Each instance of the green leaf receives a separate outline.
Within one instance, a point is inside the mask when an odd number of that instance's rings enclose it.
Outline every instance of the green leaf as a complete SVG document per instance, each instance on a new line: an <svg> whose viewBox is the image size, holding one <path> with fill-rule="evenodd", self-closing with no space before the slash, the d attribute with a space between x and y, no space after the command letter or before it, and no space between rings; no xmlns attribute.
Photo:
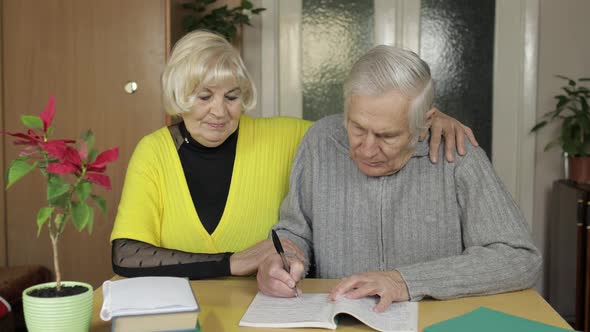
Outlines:
<svg viewBox="0 0 590 332"><path fill-rule="evenodd" d="M87 149L92 149L94 145L95 141L95 137L92 131L91 130L87 130L81 134L80 139L86 142Z"/></svg>
<svg viewBox="0 0 590 332"><path fill-rule="evenodd" d="M47 186L47 199L50 201L55 200L69 191L70 185L62 180L59 176L50 176Z"/></svg>
<svg viewBox="0 0 590 332"><path fill-rule="evenodd" d="M43 207L39 209L37 216L37 223L38 229L37 236L39 236L42 229L42 227L51 215L54 209L53 207Z"/></svg>
<svg viewBox="0 0 590 332"><path fill-rule="evenodd" d="M575 91L570 89L567 87L562 87L562 90L564 90L568 96L574 95L575 93Z"/></svg>
<svg viewBox="0 0 590 332"><path fill-rule="evenodd" d="M242 3L241 7L242 7L246 9L252 9L253 6L251 2L247 0L243 0Z"/></svg>
<svg viewBox="0 0 590 332"><path fill-rule="evenodd" d="M106 215L107 211L106 200L103 198L97 195L91 195L92 198L96 203L99 208L103 214L104 215Z"/></svg>
<svg viewBox="0 0 590 332"><path fill-rule="evenodd" d="M64 228L67 221L63 213L58 213L55 218L54 221L57 230L57 234L61 234Z"/></svg>
<svg viewBox="0 0 590 332"><path fill-rule="evenodd" d="M42 119L38 116L30 115L21 115L21 121L27 128L34 129L43 129L44 127Z"/></svg>
<svg viewBox="0 0 590 332"><path fill-rule="evenodd" d="M576 85L575 81L568 77L561 75L555 75L555 77L560 78L566 80L567 80L569 85L574 86Z"/></svg>
<svg viewBox="0 0 590 332"><path fill-rule="evenodd" d="M93 149L90 149L87 158L87 162L90 163L94 162L95 161L97 156L98 156L98 152L95 148L91 148Z"/></svg>
<svg viewBox="0 0 590 332"><path fill-rule="evenodd" d="M569 100L570 99L565 96L561 95L554 97L559 100L556 106L556 109L559 109L563 107Z"/></svg>
<svg viewBox="0 0 590 332"><path fill-rule="evenodd" d="M583 113L588 114L589 110L589 106L586 98L582 97L579 97L580 103L582 108L582 112L585 112Z"/></svg>
<svg viewBox="0 0 590 332"><path fill-rule="evenodd" d="M189 32L195 30L197 27L197 21L195 17L191 16L185 16L182 23L183 28L185 32Z"/></svg>
<svg viewBox="0 0 590 332"><path fill-rule="evenodd" d="M535 125L531 130L531 132L534 132L540 129L546 125L548 121L544 120L540 122Z"/></svg>
<svg viewBox="0 0 590 332"><path fill-rule="evenodd" d="M51 136L52 135L54 131L54 127L49 127L47 130L47 136Z"/></svg>
<svg viewBox="0 0 590 332"><path fill-rule="evenodd" d="M72 202L72 218L74 226L78 231L82 231L88 224L90 213L91 208L87 204L83 203L76 202Z"/></svg>
<svg viewBox="0 0 590 332"><path fill-rule="evenodd" d="M78 196L80 202L84 202L88 197L91 191L91 183L90 183L86 181L81 181L75 188L76 195Z"/></svg>
<svg viewBox="0 0 590 332"><path fill-rule="evenodd" d="M197 6L194 4L188 3L184 3L183 5L182 3L182 8L185 9L190 10L197 11Z"/></svg>
<svg viewBox="0 0 590 332"><path fill-rule="evenodd" d="M557 140L555 140L550 142L545 146L544 151L546 151L554 147L559 145L561 143Z"/></svg>
<svg viewBox="0 0 590 332"><path fill-rule="evenodd" d="M10 188L13 184L19 180L34 169L36 168L37 162L30 165L25 161L29 158L22 159L20 158L14 160L9 167L7 177L7 185L6 189Z"/></svg>
<svg viewBox="0 0 590 332"><path fill-rule="evenodd" d="M590 78L581 78L579 79L577 80L579 81L590 81Z"/></svg>
<svg viewBox="0 0 590 332"><path fill-rule="evenodd" d="M266 8L255 8L257 9L253 9L252 12L254 14L259 14L261 12L266 10Z"/></svg>
<svg viewBox="0 0 590 332"><path fill-rule="evenodd" d="M91 207L89 210L88 223L88 230L89 234L92 234L93 227L94 221L94 211Z"/></svg>

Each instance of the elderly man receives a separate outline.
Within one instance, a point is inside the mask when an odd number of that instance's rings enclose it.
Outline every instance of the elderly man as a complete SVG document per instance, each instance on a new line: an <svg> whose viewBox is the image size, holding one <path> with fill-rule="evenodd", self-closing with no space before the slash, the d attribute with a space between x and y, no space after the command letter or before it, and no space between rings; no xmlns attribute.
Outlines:
<svg viewBox="0 0 590 332"><path fill-rule="evenodd" d="M426 126L434 95L434 86L428 65L414 53L390 46L379 46L372 49L355 63L344 85L345 113L324 118L311 127L300 145L292 167L289 193L282 205L280 221L274 228L280 236L291 240L301 248L305 257L290 257L290 273L284 270L279 255L271 255L260 265L257 277L260 291L268 295L288 297L296 295L296 283L312 263L319 278L344 278L330 293L331 300L341 295L351 298L379 295L381 299L374 310L383 312L392 302L409 300L417 301L425 297L441 299L497 293L531 287L537 279L541 266L541 256L531 241L526 224L517 206L498 178L485 154L481 149L468 145L468 153L454 162L431 163L428 158L428 142L418 141L420 130Z"/></svg>

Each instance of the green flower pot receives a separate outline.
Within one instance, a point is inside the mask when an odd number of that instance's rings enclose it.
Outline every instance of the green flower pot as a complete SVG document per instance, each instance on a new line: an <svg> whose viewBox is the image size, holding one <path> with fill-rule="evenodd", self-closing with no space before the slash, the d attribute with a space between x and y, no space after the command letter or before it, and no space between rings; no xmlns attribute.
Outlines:
<svg viewBox="0 0 590 332"><path fill-rule="evenodd" d="M35 285L24 290L22 295L23 301L24 314L27 328L29 332L48 332L52 331L67 332L77 332L88 331L91 320L93 304L93 289L91 285L85 283L72 281L64 281L61 285L72 286L80 285L88 288L88 291L77 295L52 298L47 298L33 297L26 294L33 289L55 286L55 282L46 283Z"/></svg>

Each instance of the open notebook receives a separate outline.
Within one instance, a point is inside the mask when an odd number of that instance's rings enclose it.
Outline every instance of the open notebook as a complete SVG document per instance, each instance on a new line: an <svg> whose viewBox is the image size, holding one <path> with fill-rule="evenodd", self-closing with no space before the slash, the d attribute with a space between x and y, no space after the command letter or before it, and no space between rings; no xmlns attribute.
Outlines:
<svg viewBox="0 0 590 332"><path fill-rule="evenodd" d="M302 327L336 329L337 325L337 314L349 314L375 330L391 332L417 332L418 310L418 302L404 302L392 304L386 312L376 314L373 310L379 299L370 297L356 300L350 300L343 297L334 302L328 301L328 293L303 294L297 298L279 298L271 297L258 293L242 318L239 323L240 326L283 328L297 328Z"/></svg>

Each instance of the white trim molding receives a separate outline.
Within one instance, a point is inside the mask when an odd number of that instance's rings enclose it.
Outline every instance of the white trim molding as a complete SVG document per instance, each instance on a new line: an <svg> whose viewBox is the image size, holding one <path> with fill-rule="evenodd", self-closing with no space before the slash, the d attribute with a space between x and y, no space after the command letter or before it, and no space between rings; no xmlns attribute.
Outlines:
<svg viewBox="0 0 590 332"><path fill-rule="evenodd" d="M279 114L283 116L289 116L302 118L303 108L302 86L301 75L301 22L302 0L291 0L287 1L279 1L279 54Z"/></svg>
<svg viewBox="0 0 590 332"><path fill-rule="evenodd" d="M539 0L525 0L521 1L505 0L496 0L496 7L493 98L492 155L494 168L520 207L531 228L533 215L535 146L535 136L528 133L536 122L538 29Z"/></svg>
<svg viewBox="0 0 590 332"><path fill-rule="evenodd" d="M420 39L420 13L421 3L417 0L374 0L374 12L375 18L374 22L375 40L375 45L385 44L399 47L411 50L419 55Z"/></svg>
<svg viewBox="0 0 590 332"><path fill-rule="evenodd" d="M278 5L276 0L261 0L261 7L266 8L264 15L265 18L262 23L260 49L261 54L260 58L261 66L261 79L259 95L261 114L264 117L270 117L279 115L279 107L278 103L279 93L279 61L278 52L279 48L278 31L279 22L278 17Z"/></svg>

